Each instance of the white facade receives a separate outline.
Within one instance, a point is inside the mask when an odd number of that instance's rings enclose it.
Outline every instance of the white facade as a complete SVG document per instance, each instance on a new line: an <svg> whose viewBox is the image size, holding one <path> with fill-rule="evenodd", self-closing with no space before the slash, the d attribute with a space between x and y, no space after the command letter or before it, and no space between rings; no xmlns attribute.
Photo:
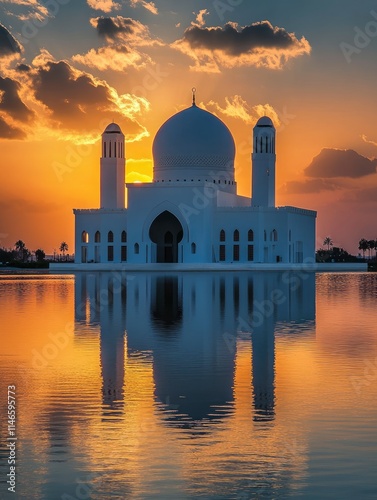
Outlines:
<svg viewBox="0 0 377 500"><path fill-rule="evenodd" d="M125 209L125 151L124 136L117 124L109 124L102 137L101 182L101 209L75 210L75 252L77 264L100 263L111 269L112 265L121 263L138 264L161 263L192 263L201 264L222 262L231 263L300 263L309 258L314 258L316 212L292 207L275 207L275 146L276 132L271 120L266 117L260 119L254 129L254 143L252 155L252 199L237 195L234 166L235 146L232 134L222 121L194 105L178 113L165 122L157 133L153 144L154 176L152 183L127 184L128 206Z"/></svg>

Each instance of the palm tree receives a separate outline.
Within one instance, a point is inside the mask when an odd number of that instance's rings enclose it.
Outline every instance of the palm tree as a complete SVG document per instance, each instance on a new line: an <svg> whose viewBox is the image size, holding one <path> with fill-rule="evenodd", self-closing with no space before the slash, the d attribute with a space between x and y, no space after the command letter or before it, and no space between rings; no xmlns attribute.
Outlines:
<svg viewBox="0 0 377 500"><path fill-rule="evenodd" d="M20 252L25 249L26 245L25 244L22 240L18 240L15 244L16 245L14 245L17 251Z"/></svg>
<svg viewBox="0 0 377 500"><path fill-rule="evenodd" d="M370 259L371 257L371 251L376 248L375 247L376 242L373 240L368 240L369 257Z"/></svg>
<svg viewBox="0 0 377 500"><path fill-rule="evenodd" d="M36 259L38 262L42 262L45 258L45 252L41 249L37 249L35 252Z"/></svg>
<svg viewBox="0 0 377 500"><path fill-rule="evenodd" d="M62 253L63 253L63 257L65 256L65 252L68 251L68 244L64 241L63 241L60 246L59 248Z"/></svg>
<svg viewBox="0 0 377 500"><path fill-rule="evenodd" d="M364 238L362 238L359 242L359 250L362 250L363 254L363 258L365 258L365 252L368 248L369 246L368 241Z"/></svg>
<svg viewBox="0 0 377 500"><path fill-rule="evenodd" d="M331 238L331 236L330 238L329 236L325 238L323 244L328 246L328 251L330 251L330 246L333 246L333 242Z"/></svg>
<svg viewBox="0 0 377 500"><path fill-rule="evenodd" d="M27 252L26 246L24 242L22 240L18 240L15 244L16 251L18 252L18 255L21 260L24 261L25 257L25 255Z"/></svg>

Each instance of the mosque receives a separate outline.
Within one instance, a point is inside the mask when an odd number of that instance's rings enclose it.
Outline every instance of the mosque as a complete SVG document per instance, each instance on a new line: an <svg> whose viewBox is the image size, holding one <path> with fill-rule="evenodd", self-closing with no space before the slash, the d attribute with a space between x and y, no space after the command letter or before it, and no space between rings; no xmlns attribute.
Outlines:
<svg viewBox="0 0 377 500"><path fill-rule="evenodd" d="M75 264L83 268L90 264L95 268L113 269L120 264L154 264L161 263L198 264L227 263L235 266L240 263L298 264L309 258L314 259L315 247L316 212L289 206L275 207L276 131L270 117L261 117L253 129L252 174L252 198L238 195L234 164L236 148L232 133L219 118L196 105L194 92L192 105L169 118L158 131L153 142L153 182L125 184L126 164L125 136L118 125L111 122L102 135L102 156L100 162L100 209L75 209ZM126 188L128 204L125 208Z"/></svg>

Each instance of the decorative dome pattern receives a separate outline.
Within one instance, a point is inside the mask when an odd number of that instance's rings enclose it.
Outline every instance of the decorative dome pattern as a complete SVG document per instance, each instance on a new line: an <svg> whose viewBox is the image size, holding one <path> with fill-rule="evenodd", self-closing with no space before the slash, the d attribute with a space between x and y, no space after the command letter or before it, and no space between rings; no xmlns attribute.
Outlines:
<svg viewBox="0 0 377 500"><path fill-rule="evenodd" d="M234 159L232 156L218 155L173 155L160 155L159 159L162 165L166 168L174 168L178 166L185 167L190 167L194 166L203 167L217 167L222 169L226 169L233 164Z"/></svg>
<svg viewBox="0 0 377 500"><path fill-rule="evenodd" d="M214 115L194 105L174 115L164 123L156 134L153 145L154 171L156 178L163 172L168 175L169 171L186 170L187 174L191 172L204 173L208 170L215 169L228 172L234 174L235 144L231 133L224 123Z"/></svg>

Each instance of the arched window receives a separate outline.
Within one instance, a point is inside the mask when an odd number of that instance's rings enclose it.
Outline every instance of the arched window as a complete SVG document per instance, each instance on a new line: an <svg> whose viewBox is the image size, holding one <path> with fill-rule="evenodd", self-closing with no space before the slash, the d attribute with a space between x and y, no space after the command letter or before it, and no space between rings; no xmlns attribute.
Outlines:
<svg viewBox="0 0 377 500"><path fill-rule="evenodd" d="M221 230L220 233L220 241L224 242L226 239L226 235L224 230Z"/></svg>
<svg viewBox="0 0 377 500"><path fill-rule="evenodd" d="M103 147L103 151L104 153L103 154L105 159L106 157L106 143L104 140Z"/></svg>
<svg viewBox="0 0 377 500"><path fill-rule="evenodd" d="M274 229L271 233L271 241L276 242L278 241L278 234L276 230Z"/></svg>
<svg viewBox="0 0 377 500"><path fill-rule="evenodd" d="M134 248L134 252L135 254L139 254L140 248L138 243L135 243Z"/></svg>
<svg viewBox="0 0 377 500"><path fill-rule="evenodd" d="M197 244L193 243L191 245L191 252L192 254L196 254L196 245Z"/></svg>
<svg viewBox="0 0 377 500"><path fill-rule="evenodd" d="M126 231L123 231L121 235L121 241L122 243L126 243L127 241L127 235Z"/></svg>
<svg viewBox="0 0 377 500"><path fill-rule="evenodd" d="M109 231L108 234L108 242L110 243L114 242L114 235L112 231Z"/></svg>
<svg viewBox="0 0 377 500"><path fill-rule="evenodd" d="M99 231L98 230L95 234L95 243L100 243L101 241L101 235Z"/></svg>
<svg viewBox="0 0 377 500"><path fill-rule="evenodd" d="M250 229L248 232L248 240L249 242L253 242L254 240L254 234L253 230Z"/></svg>
<svg viewBox="0 0 377 500"><path fill-rule="evenodd" d="M85 231L83 231L82 234L82 242L85 243L89 243L89 234Z"/></svg>
<svg viewBox="0 0 377 500"><path fill-rule="evenodd" d="M237 242L241 239L240 238L239 232L240 231L236 230L234 232L233 238L234 236L234 241Z"/></svg>
<svg viewBox="0 0 377 500"><path fill-rule="evenodd" d="M114 156L116 159L117 155L117 144L118 143L114 142Z"/></svg>
<svg viewBox="0 0 377 500"><path fill-rule="evenodd" d="M111 147L111 140L109 143L109 156L111 159L112 154Z"/></svg>

